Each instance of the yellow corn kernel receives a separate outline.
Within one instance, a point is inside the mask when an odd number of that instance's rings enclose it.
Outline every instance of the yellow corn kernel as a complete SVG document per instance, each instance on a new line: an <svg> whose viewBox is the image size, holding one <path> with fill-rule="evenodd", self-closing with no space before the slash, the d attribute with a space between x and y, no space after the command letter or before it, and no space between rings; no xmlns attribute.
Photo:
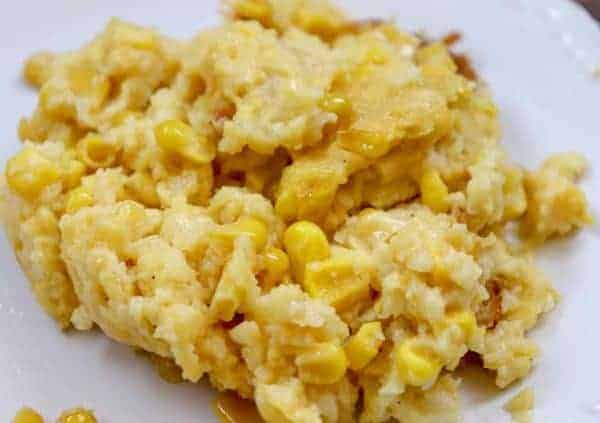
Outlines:
<svg viewBox="0 0 600 423"><path fill-rule="evenodd" d="M266 25L270 19L272 12L271 8L268 2L263 0L243 0L235 3L235 14L239 19L252 20L256 20Z"/></svg>
<svg viewBox="0 0 600 423"><path fill-rule="evenodd" d="M403 342L396 348L395 355L395 362L399 377L405 384L413 386L423 386L435 380L442 369L442 364L431 353L420 347L414 339L408 339Z"/></svg>
<svg viewBox="0 0 600 423"><path fill-rule="evenodd" d="M300 379L307 383L314 384L331 384L340 380L345 374L348 364L344 351L340 346L333 343L318 343L311 347L309 350L298 355L295 362L298 368Z"/></svg>
<svg viewBox="0 0 600 423"><path fill-rule="evenodd" d="M54 60L54 55L47 52L43 52L31 56L25 63L23 70L23 75L26 81L31 85L38 88L40 87L50 78L52 70L52 63Z"/></svg>
<svg viewBox="0 0 600 423"><path fill-rule="evenodd" d="M322 13L316 13L307 8L302 8L297 12L295 21L297 25L307 32L317 35L325 39L332 39L338 34L341 29L341 25L337 21Z"/></svg>
<svg viewBox="0 0 600 423"><path fill-rule="evenodd" d="M434 261L433 268L431 273L432 281L435 286L442 287L447 287L453 285L453 280L449 272L449 268L447 264L443 262L440 252L434 252Z"/></svg>
<svg viewBox="0 0 600 423"><path fill-rule="evenodd" d="M28 407L22 407L13 418L12 423L43 423L44 421L41 415L34 410Z"/></svg>
<svg viewBox="0 0 600 423"><path fill-rule="evenodd" d="M460 328L464 335L467 341L471 338L477 329L477 323L475 315L469 311L463 310L449 313L447 320L447 324L455 324Z"/></svg>
<svg viewBox="0 0 600 423"><path fill-rule="evenodd" d="M214 234L220 240L225 241L233 245L234 240L243 234L249 236L253 242L257 251L261 251L266 245L268 238L268 230L265 224L260 220L256 218L248 216L242 216L237 222L221 226Z"/></svg>
<svg viewBox="0 0 600 423"><path fill-rule="evenodd" d="M275 205L275 209L278 216L282 218L286 222L291 220L295 217L298 212L298 202L294 191L290 189L286 189L280 193L277 197Z"/></svg>
<svg viewBox="0 0 600 423"><path fill-rule="evenodd" d="M214 147L208 139L196 133L192 127L180 120L172 119L174 120L168 120L156 126L154 133L158 145L167 152L178 154L198 164L205 164L210 162L214 157L216 152Z"/></svg>
<svg viewBox="0 0 600 423"><path fill-rule="evenodd" d="M344 95L338 95L328 94L320 100L320 104L321 108L326 111L333 113L341 117L350 115L352 112L352 105L350 101Z"/></svg>
<svg viewBox="0 0 600 423"><path fill-rule="evenodd" d="M370 294L370 280L367 274L359 272L356 266L352 255L332 257L321 261L316 261L307 265L304 272L304 279L302 284L307 293L314 298L319 298L330 304L339 311L345 310L360 301L368 298Z"/></svg>
<svg viewBox="0 0 600 423"><path fill-rule="evenodd" d="M71 191L70 191L67 197L66 205L65 209L67 213L71 214L76 212L80 209L84 207L90 206L94 204L94 196L89 190L84 187L79 187Z"/></svg>
<svg viewBox="0 0 600 423"><path fill-rule="evenodd" d="M90 134L85 137L78 143L77 148L79 158L88 166L92 168L97 168L108 167L112 165L116 159L116 146L103 138L96 134Z"/></svg>
<svg viewBox="0 0 600 423"><path fill-rule="evenodd" d="M264 255L265 281L267 285L272 286L276 283L282 280L283 277L289 269L289 258L285 252L278 248L270 247L265 250Z"/></svg>
<svg viewBox="0 0 600 423"><path fill-rule="evenodd" d="M385 64L387 61L387 55L385 51L378 47L373 47L367 52L366 59L367 62L375 64Z"/></svg>
<svg viewBox="0 0 600 423"><path fill-rule="evenodd" d="M435 212L440 213L445 213L449 207L449 195L448 188L436 170L426 170L422 176L420 182L421 198L423 203Z"/></svg>
<svg viewBox="0 0 600 423"><path fill-rule="evenodd" d="M92 411L81 408L76 409L70 410L62 413L57 422L58 423L98 423Z"/></svg>
<svg viewBox="0 0 600 423"><path fill-rule="evenodd" d="M43 189L52 184L59 181L62 175L60 168L51 161L40 154L33 147L25 147L23 150L9 160L6 167L6 177L7 183L11 190L20 196L26 199L33 200L40 194Z"/></svg>
<svg viewBox="0 0 600 423"><path fill-rule="evenodd" d="M385 134L378 132L359 130L353 129L351 130L345 130L338 133L339 140L343 148L371 159L379 158L387 153L391 147L391 141Z"/></svg>
<svg viewBox="0 0 600 423"><path fill-rule="evenodd" d="M265 224L261 220L251 217L246 216L242 216L236 223L236 229L241 233L247 234L253 241L255 246L258 251L262 250L266 245L268 237L268 230Z"/></svg>
<svg viewBox="0 0 600 423"><path fill-rule="evenodd" d="M316 224L306 221L299 221L288 227L284 234L284 245L289 257L293 276L297 282L302 282L304 277L304 273L307 263L317 260L321 260L330 256L330 248L327 238L322 230Z"/></svg>
<svg viewBox="0 0 600 423"><path fill-rule="evenodd" d="M349 367L353 370L362 370L378 353L381 345L385 339L380 322L376 321L363 324L360 328L357 333L352 336L345 345L344 349L349 362Z"/></svg>
<svg viewBox="0 0 600 423"><path fill-rule="evenodd" d="M85 175L86 169L85 165L81 162L77 160L69 160L64 167L64 179L65 187L70 189L78 185L82 177Z"/></svg>
<svg viewBox="0 0 600 423"><path fill-rule="evenodd" d="M111 120L113 125L118 126L122 125L129 120L136 119L142 117L143 115L141 112L128 110L124 110L114 115Z"/></svg>

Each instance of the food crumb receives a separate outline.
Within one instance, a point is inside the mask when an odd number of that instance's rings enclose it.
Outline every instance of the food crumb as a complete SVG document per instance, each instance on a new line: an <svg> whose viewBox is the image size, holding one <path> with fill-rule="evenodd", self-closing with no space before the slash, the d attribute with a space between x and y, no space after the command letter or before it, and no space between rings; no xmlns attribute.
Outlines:
<svg viewBox="0 0 600 423"><path fill-rule="evenodd" d="M517 395L512 398L505 404L504 409L511 414L513 421L517 423L532 423L532 410L534 406L534 393L532 387L528 387L521 390Z"/></svg>
<svg viewBox="0 0 600 423"><path fill-rule="evenodd" d="M43 423L44 421L43 417L37 412L33 409L29 407L25 406L19 410L12 420L12 423Z"/></svg>
<svg viewBox="0 0 600 423"><path fill-rule="evenodd" d="M63 412L57 421L57 423L97 423L97 420L94 415L93 411L87 409L81 408L75 408Z"/></svg>
<svg viewBox="0 0 600 423"><path fill-rule="evenodd" d="M462 35L460 32L456 31L451 31L442 38L442 42L447 46L451 46L457 43L462 40Z"/></svg>

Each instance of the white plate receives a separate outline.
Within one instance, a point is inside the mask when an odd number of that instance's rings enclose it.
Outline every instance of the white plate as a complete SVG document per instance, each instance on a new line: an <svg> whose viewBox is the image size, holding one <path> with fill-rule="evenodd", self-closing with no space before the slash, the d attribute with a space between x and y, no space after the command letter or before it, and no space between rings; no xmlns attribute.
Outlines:
<svg viewBox="0 0 600 423"><path fill-rule="evenodd" d="M489 82L502 112L504 141L513 157L528 165L535 165L546 153L575 149L584 153L594 165L583 183L597 217L600 209L600 79L591 78L593 67L600 64L600 33L595 23L581 9L563 0L425 0L415 1L341 1L357 17L396 17L401 25L437 35L456 28L466 34L461 48L469 53L481 75ZM98 333L60 333L35 303L4 236L0 240L0 422L7 422L18 408L26 403L53 417L65 408L82 404L95 409L102 423L213 422L211 394L206 386L168 385L155 375L149 364L135 356L129 348L115 344ZM499 393L487 382L464 400L467 422L507 422L509 418L499 408L521 386L534 385L536 394L536 422L600 422L600 340L597 329L600 319L600 285L599 281L600 235L597 227L548 248L540 260L548 275L553 279L564 298L556 311L547 317L533 335L542 347L542 356L532 375L506 393ZM142 0L21 0L3 8L0 24L0 154L3 162L19 148L15 130L19 117L33 110L35 95L19 81L21 61L36 50L74 48L100 30L112 15L157 27L174 36L190 36L201 27L218 23L217 1L173 0L166 2ZM477 384L466 380L468 389Z"/></svg>

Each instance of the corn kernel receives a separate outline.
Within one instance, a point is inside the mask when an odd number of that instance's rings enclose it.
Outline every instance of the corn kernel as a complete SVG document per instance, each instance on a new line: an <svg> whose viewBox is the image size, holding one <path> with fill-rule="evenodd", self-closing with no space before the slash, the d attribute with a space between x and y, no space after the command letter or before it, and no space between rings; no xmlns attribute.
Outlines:
<svg viewBox="0 0 600 423"><path fill-rule="evenodd" d="M118 126L122 125L128 121L130 120L139 118L143 116L142 112L128 110L124 110L114 115L111 120L113 124L113 125Z"/></svg>
<svg viewBox="0 0 600 423"><path fill-rule="evenodd" d="M323 98L321 99L320 104L321 108L326 111L333 113L341 117L349 116L352 112L352 105L350 101L345 97L341 95L336 95L328 94Z"/></svg>
<svg viewBox="0 0 600 423"><path fill-rule="evenodd" d="M284 246L289 256L292 272L294 277L297 282L303 281L306 264L313 261L327 258L330 254L330 250L327 238L323 232L316 224L306 221L299 221L288 227L284 234Z"/></svg>
<svg viewBox="0 0 600 423"><path fill-rule="evenodd" d="M420 182L421 197L424 204L434 211L440 213L445 213L449 207L449 201L448 197L449 195L448 188L437 171L431 170L426 170L422 176Z"/></svg>
<svg viewBox="0 0 600 423"><path fill-rule="evenodd" d="M243 0L235 3L235 13L238 18L242 19L251 20L255 20L260 22L264 25L267 25L270 19L272 12L270 5L266 1L256 0Z"/></svg>
<svg viewBox="0 0 600 423"><path fill-rule="evenodd" d="M79 187L69 192L66 203L66 213L72 214L76 212L80 209L84 207L90 206L94 204L94 197L92 193L84 187Z"/></svg>
<svg viewBox="0 0 600 423"><path fill-rule="evenodd" d="M6 178L8 185L13 192L26 199L33 200L40 194L43 189L52 184L59 181L62 175L60 168L39 153L33 147L25 147L22 151L9 160L6 167Z"/></svg>
<svg viewBox="0 0 600 423"><path fill-rule="evenodd" d="M98 423L92 411L79 408L62 413L57 422L58 423Z"/></svg>
<svg viewBox="0 0 600 423"><path fill-rule="evenodd" d="M447 287L453 285L453 281L451 275L450 275L448 266L442 260L439 255L435 255L434 260L434 266L431 273L433 285L440 287Z"/></svg>
<svg viewBox="0 0 600 423"><path fill-rule="evenodd" d="M258 251L263 250L267 242L268 236L268 230L265 224L261 220L251 217L243 216L235 223L237 230L241 233L247 234L252 240L255 246Z"/></svg>
<svg viewBox="0 0 600 423"><path fill-rule="evenodd" d="M163 122L156 127L154 132L158 145L166 151L172 153L178 154L198 164L205 164L210 162L214 157L216 152L214 146L204 137L197 134L191 126L179 120L174 119Z"/></svg>
<svg viewBox="0 0 600 423"><path fill-rule="evenodd" d="M300 8L295 19L297 25L307 32L317 35L327 40L334 38L341 30L341 26L337 21L333 20L327 15L317 13L306 8Z"/></svg>
<svg viewBox="0 0 600 423"><path fill-rule="evenodd" d="M477 322L474 313L464 310L449 313L447 320L447 324L455 324L460 328L464 335L467 341L471 338L477 329Z"/></svg>
<svg viewBox="0 0 600 423"><path fill-rule="evenodd" d="M356 334L353 335L344 346L345 353L349 361L349 367L353 370L362 370L378 353L381 345L385 339L380 322L370 322L362 325Z"/></svg>
<svg viewBox="0 0 600 423"><path fill-rule="evenodd" d="M353 129L351 130L345 130L338 133L340 143L344 149L348 150L361 155L369 159L379 158L387 153L391 147L391 140L382 133L378 132L359 130Z"/></svg>
<svg viewBox="0 0 600 423"><path fill-rule="evenodd" d="M78 143L77 147L79 158L88 166L92 168L97 168L108 167L112 165L116 159L116 146L98 135L94 134L90 134L85 137Z"/></svg>
<svg viewBox="0 0 600 423"><path fill-rule="evenodd" d="M269 287L280 281L289 269L289 259L286 253L280 249L272 247L266 249L264 256L265 278L265 282Z"/></svg>
<svg viewBox="0 0 600 423"><path fill-rule="evenodd" d="M378 47L373 47L375 48L372 48L367 52L366 59L367 62L375 64L385 64L387 61L387 55L385 51Z"/></svg>
<svg viewBox="0 0 600 423"><path fill-rule="evenodd" d="M24 407L19 410L13 419L11 423L43 423L44 419L34 410L28 407Z"/></svg>
<svg viewBox="0 0 600 423"><path fill-rule="evenodd" d="M54 54L43 52L31 56L26 62L23 71L23 75L26 81L31 85L38 88L40 87L50 78L52 70L52 63L54 60Z"/></svg>
<svg viewBox="0 0 600 423"><path fill-rule="evenodd" d="M237 222L221 226L214 234L216 238L227 242L232 245L235 239L243 234L249 236L253 242L257 251L261 251L266 245L268 238L268 230L265 224L260 220L256 218L247 216L242 216Z"/></svg>
<svg viewBox="0 0 600 423"><path fill-rule="evenodd" d="M342 348L336 344L330 343L319 343L310 348L310 350L299 354L296 360L300 379L307 383L314 384L331 384L340 380L344 375L348 365L348 361Z"/></svg>
<svg viewBox="0 0 600 423"><path fill-rule="evenodd" d="M82 177L85 175L86 169L85 165L81 162L77 160L69 160L65 166L64 173L64 179L65 187L70 189L78 185Z"/></svg>
<svg viewBox="0 0 600 423"><path fill-rule="evenodd" d="M408 339L403 342L396 348L395 355L395 362L398 373L403 382L408 385L415 386L423 386L435 380L442 369L442 364L429 352L421 348L414 339Z"/></svg>
<svg viewBox="0 0 600 423"><path fill-rule="evenodd" d="M298 212L297 201L295 193L291 189L287 189L281 192L277 197L275 205L275 209L278 216L282 218L286 222L291 220L295 217Z"/></svg>
<svg viewBox="0 0 600 423"><path fill-rule="evenodd" d="M370 293L370 279L367 275L358 271L352 255L332 257L321 261L316 261L307 265L304 272L304 279L302 283L306 292L314 298L319 298L330 304L339 311L345 310L360 301L369 297Z"/></svg>

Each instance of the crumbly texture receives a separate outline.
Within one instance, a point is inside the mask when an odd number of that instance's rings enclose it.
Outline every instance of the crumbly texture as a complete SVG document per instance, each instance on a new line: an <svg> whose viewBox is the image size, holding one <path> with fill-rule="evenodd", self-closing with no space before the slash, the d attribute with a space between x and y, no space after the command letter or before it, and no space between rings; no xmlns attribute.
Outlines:
<svg viewBox="0 0 600 423"><path fill-rule="evenodd" d="M8 162L1 188L1 213L12 245L41 305L64 328L84 330L97 326L109 337L161 357L169 369L178 366L184 379L195 382L206 376L218 390L231 390L254 401L266 422L454 422L460 419L458 379L452 374L467 352L478 354L501 388L528 375L539 351L526 332L557 303L558 295L527 252L503 238L508 223L517 222L524 237L538 242L570 233L591 221L584 193L574 184L586 166L578 154L555 155L532 173L512 163L499 144L498 112L484 84L462 74L444 43L426 42L383 21L352 22L330 4L314 0L234 0L227 2L227 21L184 42L117 20L77 52L36 54L25 64L24 77L40 90L38 107L18 125L24 148Z"/></svg>
<svg viewBox="0 0 600 423"><path fill-rule="evenodd" d="M511 415L515 423L532 423L532 409L533 411L535 401L533 389L529 387L528 388L524 388L508 401L504 407Z"/></svg>
<svg viewBox="0 0 600 423"><path fill-rule="evenodd" d="M80 423L97 423L97 419L94 415L93 411L78 407L62 412L56 421L59 423L71 423L75 422ZM22 407L16 414L11 421L13 423L44 423L44 418L35 410L29 407Z"/></svg>

